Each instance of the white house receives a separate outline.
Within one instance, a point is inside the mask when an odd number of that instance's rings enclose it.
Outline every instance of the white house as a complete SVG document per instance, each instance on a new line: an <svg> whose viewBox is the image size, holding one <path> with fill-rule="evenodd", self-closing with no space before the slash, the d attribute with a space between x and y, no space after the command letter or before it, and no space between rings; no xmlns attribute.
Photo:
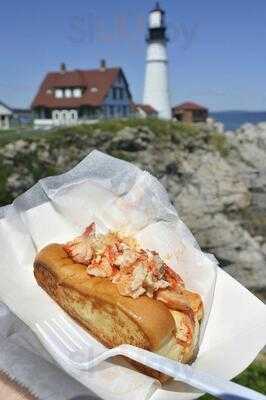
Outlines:
<svg viewBox="0 0 266 400"><path fill-rule="evenodd" d="M13 114L11 109L6 105L2 102L0 100L0 129L9 129L10 127L10 122Z"/></svg>
<svg viewBox="0 0 266 400"><path fill-rule="evenodd" d="M34 115L34 123L35 127L41 127L61 125L68 125L108 118L124 118L132 115L132 98L128 82L121 68L107 68L104 60L102 60L100 67L94 70L67 70L64 64L61 65L60 71L48 73L42 83L32 103L32 108Z"/></svg>

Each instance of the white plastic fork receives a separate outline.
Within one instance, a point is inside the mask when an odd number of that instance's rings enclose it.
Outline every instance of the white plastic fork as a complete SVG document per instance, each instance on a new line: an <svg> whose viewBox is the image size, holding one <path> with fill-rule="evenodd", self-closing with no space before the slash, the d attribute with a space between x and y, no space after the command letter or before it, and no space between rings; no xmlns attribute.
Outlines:
<svg viewBox="0 0 266 400"><path fill-rule="evenodd" d="M84 371L88 371L102 362L112 357L120 355L126 356L131 359L170 376L179 381L186 383L203 392L206 392L221 399L232 400L248 399L251 400L266 400L266 396L247 388L232 382L196 370L192 367L169 359L152 352L129 345L121 345L112 349L107 349L101 345L95 352L95 347L89 344L85 333L76 325L62 316L58 318L36 324L36 327L44 343L48 346L49 350L71 366Z"/></svg>

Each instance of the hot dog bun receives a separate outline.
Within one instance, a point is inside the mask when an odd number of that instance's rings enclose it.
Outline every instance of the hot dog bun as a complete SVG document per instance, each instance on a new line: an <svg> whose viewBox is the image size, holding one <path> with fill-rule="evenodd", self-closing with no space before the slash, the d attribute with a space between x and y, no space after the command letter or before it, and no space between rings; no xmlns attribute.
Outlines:
<svg viewBox="0 0 266 400"><path fill-rule="evenodd" d="M39 285L70 315L103 344L111 348L125 343L137 346L163 355L169 358L188 363L193 358L197 341L198 329L198 323L192 323L187 314L171 310L162 302L144 295L136 299L124 296L119 293L115 284L105 278L91 276L87 274L85 265L74 262L68 255L60 244L49 244L37 254L34 264L34 275ZM168 378L163 374L149 369L143 366L137 365L138 369L164 382ZM186 335L192 332L193 339L188 344L186 342Z"/></svg>

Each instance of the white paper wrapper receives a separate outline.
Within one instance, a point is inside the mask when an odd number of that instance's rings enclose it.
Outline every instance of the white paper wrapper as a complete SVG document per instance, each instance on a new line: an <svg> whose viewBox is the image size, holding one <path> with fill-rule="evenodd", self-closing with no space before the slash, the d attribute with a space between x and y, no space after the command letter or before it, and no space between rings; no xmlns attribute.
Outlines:
<svg viewBox="0 0 266 400"><path fill-rule="evenodd" d="M68 375L59 367L54 364L52 359L42 346L32 331L21 321L10 312L6 306L0 303L0 371L5 373L11 380L26 388L36 399L43 400L72 400L80 398L88 400L96 400L96 396L87 388Z"/></svg>
<svg viewBox="0 0 266 400"><path fill-rule="evenodd" d="M39 288L34 279L32 265L36 252L50 242L64 242L81 233L90 222L95 221L99 232L115 229L134 234L144 247L155 250L184 278L187 287L201 294L204 303L205 315L201 327L199 355L193 367L226 378L231 378L242 371L250 363L265 344L266 313L264 304L218 267L214 258L201 252L193 236L179 218L174 208L170 203L166 192L155 178L128 163L94 151L71 171L63 175L42 180L30 190L18 198L13 205L1 209L2 218L0 222L0 249L1 253L0 270L0 299L23 321L36 333L35 323L62 314L62 310ZM127 364L119 359L115 364L108 361L89 372L81 372L66 366L57 358L58 363L72 376L99 396L107 400L118 399L190 399L200 396L198 392L187 386L173 381L161 387L155 380L128 368ZM89 334L87 339L95 346L100 346Z"/></svg>

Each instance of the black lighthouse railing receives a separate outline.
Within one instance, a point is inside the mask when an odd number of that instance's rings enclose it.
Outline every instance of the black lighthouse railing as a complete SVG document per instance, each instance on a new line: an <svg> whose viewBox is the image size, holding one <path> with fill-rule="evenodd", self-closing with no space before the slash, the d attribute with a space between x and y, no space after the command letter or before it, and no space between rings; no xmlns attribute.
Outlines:
<svg viewBox="0 0 266 400"><path fill-rule="evenodd" d="M156 41L161 41L168 42L169 40L168 36L166 34L166 28L164 27L160 28L149 28L149 31L146 37L146 41L149 43Z"/></svg>

